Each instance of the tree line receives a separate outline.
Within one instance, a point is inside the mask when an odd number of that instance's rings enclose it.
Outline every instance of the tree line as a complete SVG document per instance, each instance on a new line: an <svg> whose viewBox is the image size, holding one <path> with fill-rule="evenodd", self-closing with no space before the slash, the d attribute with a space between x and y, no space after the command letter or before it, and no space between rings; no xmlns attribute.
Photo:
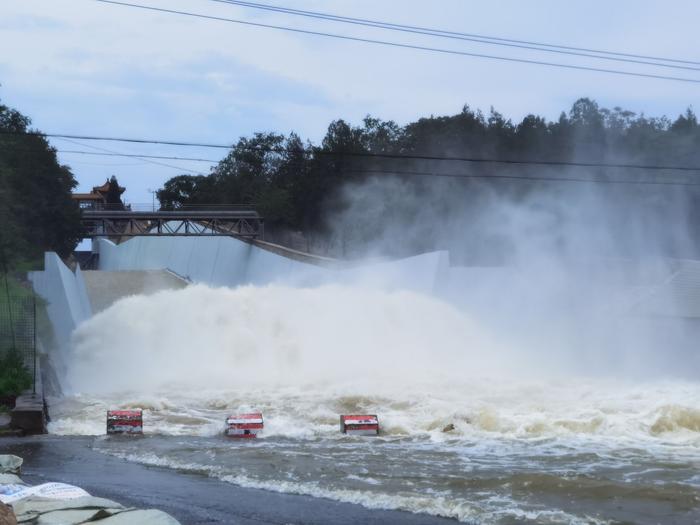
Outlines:
<svg viewBox="0 0 700 525"><path fill-rule="evenodd" d="M649 165L700 165L700 126L692 108L674 119L646 116L619 108L603 109L595 101L582 97L554 121L532 114L515 123L492 108L488 115L465 106L457 115L425 117L405 125L368 116L357 126L342 120L332 121L319 145L301 139L298 135L267 132L240 138L208 175L179 175L168 180L157 194L163 210L198 204L252 204L266 219L266 232L297 231L321 239L337 233L337 217L352 206L346 188L388 178L400 182L402 191L416 197L427 196L439 185L452 196L443 210L447 216L458 208L476 207L484 195L498 193L518 201L550 184L539 179L560 177L563 173L603 180L629 179L649 181L693 181L698 172L650 171L593 168L582 171L537 165L507 165L487 163L461 163L431 159L405 159L381 156L467 157L535 161L614 163ZM69 168L60 164L52 147L44 137L30 132L30 118L0 103L0 132L0 154L0 247L8 260L34 260L50 249L66 257L80 239L79 210L69 196L77 184ZM372 227L357 230L353 238L358 244L372 240ZM694 205L689 220L700 235L700 218ZM416 250L436 247L423 240L421 246L409 247ZM502 176L532 178L532 182L506 179ZM438 228L438 224L427 224L423 237L430 237L430 227ZM685 191L697 200L697 189L689 186ZM623 195L636 194L633 187L621 189ZM430 175L457 175L454 181ZM416 214L417 209L404 209L404 215ZM650 188L659 194L663 189Z"/></svg>
<svg viewBox="0 0 700 525"><path fill-rule="evenodd" d="M71 193L77 183L70 169L58 162L56 152L42 136L30 132L31 119L20 112L5 105L0 102L0 133L0 151L0 262L9 267L24 262L34 261L40 258L45 251L56 251L62 256L68 256L80 240L80 218L78 206L71 200Z"/></svg>
<svg viewBox="0 0 700 525"><path fill-rule="evenodd" d="M79 209L70 194L77 183L69 168L58 163L55 151L43 137L30 132L31 121L28 117L0 102L0 405L14 406L14 397L32 384L32 376L28 371L26 358L34 342L27 337L28 319L35 315L31 287L24 281L20 271L29 268L40 268L43 251L55 251L65 257L71 254L80 239L81 231ZM44 308L40 301L39 308Z"/></svg>
<svg viewBox="0 0 700 525"><path fill-rule="evenodd" d="M418 194L436 183L429 174L469 176L450 188L463 196L465 206L481 192L500 192L521 199L548 183L536 180L542 176L557 177L569 169L536 165L503 165L488 163L459 163L429 159L400 159L373 155L470 157L530 161L617 163L648 165L700 165L700 125L691 108L673 120L666 117L650 117L619 108L605 109L589 98L581 98L553 122L532 113L516 123L491 108L488 115L465 106L457 115L426 117L405 125L368 116L357 126L340 119L331 122L320 144L303 141L297 134L259 133L240 138L209 175L179 175L167 181L157 194L163 209L173 209L185 205L239 203L252 204L266 219L266 231L291 230L323 236L331 231L335 216L349 205L343 191L349 186L383 177L393 177ZM650 181L675 180L679 173L671 171L648 171L593 168L576 174L604 180L623 177ZM499 180L499 176L533 177L533 183Z"/></svg>

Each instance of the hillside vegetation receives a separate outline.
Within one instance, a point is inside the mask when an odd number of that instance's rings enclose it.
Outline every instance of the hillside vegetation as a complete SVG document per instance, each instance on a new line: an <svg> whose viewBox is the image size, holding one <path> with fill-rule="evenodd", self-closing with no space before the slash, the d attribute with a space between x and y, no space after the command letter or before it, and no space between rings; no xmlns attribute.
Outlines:
<svg viewBox="0 0 700 525"><path fill-rule="evenodd" d="M356 252L386 237L388 223L400 228L415 219L423 221L422 230L395 250L386 243L382 251L400 254L441 247L440 235L435 235L451 217L464 218L465 209L476 210L485 199L497 196L519 203L561 184L539 179L566 178L653 183L640 189L632 183L611 189L611 195L632 214L643 209L646 217L663 222L664 208L652 202L672 189L657 182L692 182L700 173L673 170L591 167L569 167L535 164L447 161L434 158L443 156L501 160L629 164L651 166L700 166L700 126L692 109L674 119L641 115L619 108L607 109L584 97L553 122L532 114L516 124L493 109L487 115L466 106L457 115L423 118L403 126L368 116L359 127L338 119L330 124L321 144L305 143L297 134L261 133L239 139L225 158L206 176L179 175L167 181L157 195L164 209L200 203L251 203L267 218L267 232L299 230L308 238L355 246ZM689 208L688 221L696 234L700 228L696 205ZM560 193L560 199L576 200L580 187ZM684 190L697 202L697 188L687 185ZM395 155L429 158L396 159Z"/></svg>

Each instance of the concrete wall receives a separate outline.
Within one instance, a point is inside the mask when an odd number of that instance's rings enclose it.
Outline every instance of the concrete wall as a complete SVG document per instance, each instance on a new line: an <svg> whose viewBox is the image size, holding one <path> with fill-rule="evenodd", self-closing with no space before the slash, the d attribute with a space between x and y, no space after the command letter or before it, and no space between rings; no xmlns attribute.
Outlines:
<svg viewBox="0 0 700 525"><path fill-rule="evenodd" d="M282 284L292 286L316 286L336 283L361 285L382 289L408 289L430 294L436 291L449 273L449 260L446 252L434 252L396 261L382 262L345 269L336 269L302 262L233 238L225 237L138 237L119 245L100 238L94 245L99 251L99 270L108 272L168 270L191 282L219 286L226 286ZM80 323L93 315L86 283L79 267L73 274L55 253L45 253L45 271L31 272L30 278L37 293L48 302L47 311L54 330L56 348L50 348L51 362L58 376L62 377L70 346L71 334ZM130 272L126 279L135 279L134 273Z"/></svg>
<svg viewBox="0 0 700 525"><path fill-rule="evenodd" d="M335 273L336 281L346 284L366 286L376 289L393 290L410 290L430 295L439 293L443 282L450 272L448 251L436 251L402 259L362 265L351 269L340 270Z"/></svg>
<svg viewBox="0 0 700 525"><path fill-rule="evenodd" d="M163 290L183 289L188 283L171 272L164 270L99 271L84 270L82 273L93 314L96 314L104 310L122 298L135 295L148 295Z"/></svg>
<svg viewBox="0 0 700 525"><path fill-rule="evenodd" d="M167 269L192 282L218 286L227 286L281 284L293 286L314 286L333 283L357 284L383 289L407 289L433 294L449 269L448 252L433 252L397 261L382 262L345 269L337 269L302 262L230 237L138 237L118 245L106 239L98 240L99 270L144 270Z"/></svg>
<svg viewBox="0 0 700 525"><path fill-rule="evenodd" d="M33 285L34 290L47 302L47 313L52 325L54 333L54 342L57 348L51 349L52 363L61 373L64 366L72 332L78 324L92 316L92 312L84 280L79 267L74 274L54 252L45 252L44 271L30 272L29 277Z"/></svg>
<svg viewBox="0 0 700 525"><path fill-rule="evenodd" d="M189 281L214 286L229 286L279 284L293 286L316 286L335 283L358 285L387 290L405 289L438 296L451 303L480 313L484 319L518 319L523 301L510 299L537 293L538 282L529 275L506 268L451 267L448 252L432 252L400 260L359 265L351 268L342 268L338 265L321 266L290 257L229 237L138 237L118 245L102 238L93 243L99 251L99 269L105 271L168 270ZM93 315L81 270L72 273L54 253L46 253L44 272L33 272L30 276L36 291L48 301L48 314L54 328L59 352L52 351L52 360L60 378L70 344L71 334L78 324ZM700 315L700 261L681 261L671 279L659 285L644 304L649 310L630 311L626 309L623 314L642 316L642 323L651 316L667 316L678 339L674 340L674 344L697 339ZM508 294L496 301L492 295L493 289L508 290ZM694 318L682 326L682 331L676 327L677 318ZM671 331L663 328L658 334Z"/></svg>
<svg viewBox="0 0 700 525"><path fill-rule="evenodd" d="M310 285L325 281L328 277L330 270L284 257L230 237L138 237L117 245L106 239L98 239L99 270L143 270L168 269L192 282L231 287L246 284L260 285L274 283L281 283L293 285Z"/></svg>

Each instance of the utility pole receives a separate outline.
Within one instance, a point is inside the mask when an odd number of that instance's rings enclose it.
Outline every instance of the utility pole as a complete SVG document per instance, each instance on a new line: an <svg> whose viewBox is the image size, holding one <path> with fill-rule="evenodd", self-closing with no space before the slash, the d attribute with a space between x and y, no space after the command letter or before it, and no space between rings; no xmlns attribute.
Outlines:
<svg viewBox="0 0 700 525"><path fill-rule="evenodd" d="M155 212L155 198L156 190L153 190L149 188L148 187L147 191L152 194L152 211Z"/></svg>

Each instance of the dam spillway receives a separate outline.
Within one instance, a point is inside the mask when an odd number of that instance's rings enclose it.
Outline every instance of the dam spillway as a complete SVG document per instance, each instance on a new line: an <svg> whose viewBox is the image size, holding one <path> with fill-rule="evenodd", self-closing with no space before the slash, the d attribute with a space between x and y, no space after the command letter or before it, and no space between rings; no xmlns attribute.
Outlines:
<svg viewBox="0 0 700 525"><path fill-rule="evenodd" d="M128 296L150 294L162 290L174 290L184 288L189 283L180 277L166 270L145 270L105 271L90 270L81 272L93 314L104 310L120 299Z"/></svg>
<svg viewBox="0 0 700 525"><path fill-rule="evenodd" d="M47 272L61 278L63 299L76 322L65 343L65 394L51 399L51 433L66 435L102 435L107 408L142 408L149 434L140 442L97 440L96 450L133 461L206 474L239 485L361 503L367 507L400 509L461 519L505 523L524 515L532 522L584 522L592 516L638 519L631 491L648 491L654 499L670 497L655 471L673 465L663 483L673 486L673 495L655 509L654 520L670 511L692 523L696 509L700 389L678 373L696 370L697 357L680 344L695 328L692 315L692 291L697 262L663 261L642 274L606 274L605 286L595 280L561 289L508 267L451 267L448 253L435 252L397 261L380 261L343 268L302 262L232 239L138 239L118 245L100 242L100 273L72 272L47 255ZM265 436L255 448L222 441L222 424L227 414L258 410L266 414ZM337 413L380 413L383 434L371 449L337 433ZM126 286L130 274L146 282L165 271L174 286ZM615 510L590 485L590 478L598 479L623 506ZM110 282L122 291L103 294L100 313L93 282ZM589 496L573 501L561 496L561 484ZM600 305L593 312L580 307L593 297ZM47 286L46 276L36 276L36 287ZM662 377L651 374L657 365Z"/></svg>

